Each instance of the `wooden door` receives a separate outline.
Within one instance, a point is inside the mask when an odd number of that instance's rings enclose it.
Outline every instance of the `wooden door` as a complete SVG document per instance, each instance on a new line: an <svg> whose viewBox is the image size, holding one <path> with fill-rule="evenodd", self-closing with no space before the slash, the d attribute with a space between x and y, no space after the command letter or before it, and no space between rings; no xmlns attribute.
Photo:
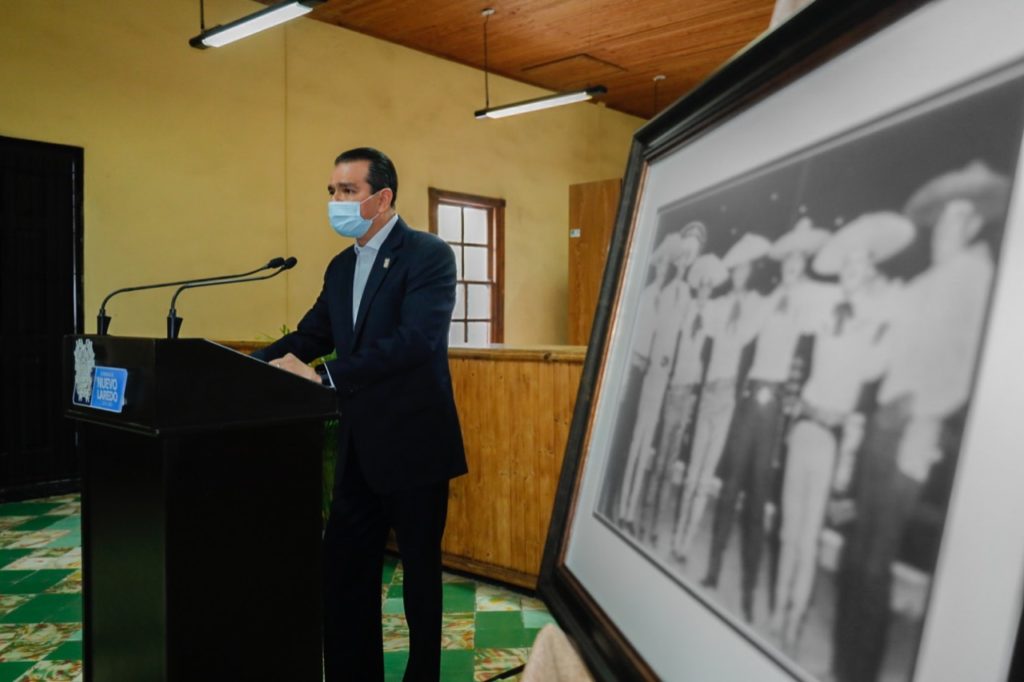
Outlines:
<svg viewBox="0 0 1024 682"><path fill-rule="evenodd" d="M620 196L621 178L571 185L569 189L569 206L570 228L569 232L568 345L586 345L589 340Z"/></svg>

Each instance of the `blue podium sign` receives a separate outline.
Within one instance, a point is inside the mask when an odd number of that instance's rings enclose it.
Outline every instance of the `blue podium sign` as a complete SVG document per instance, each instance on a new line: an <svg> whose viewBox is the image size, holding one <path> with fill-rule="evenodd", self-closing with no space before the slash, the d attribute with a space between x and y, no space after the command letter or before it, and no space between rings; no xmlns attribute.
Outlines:
<svg viewBox="0 0 1024 682"><path fill-rule="evenodd" d="M92 372L91 391L76 391L73 397L74 404L117 413L122 411L124 404L124 398L128 375L127 370L123 368L118 368L95 366Z"/></svg>
<svg viewBox="0 0 1024 682"><path fill-rule="evenodd" d="M122 368L113 368L97 366L95 370L91 404L94 408L120 413L124 405L124 393L127 381L127 370Z"/></svg>

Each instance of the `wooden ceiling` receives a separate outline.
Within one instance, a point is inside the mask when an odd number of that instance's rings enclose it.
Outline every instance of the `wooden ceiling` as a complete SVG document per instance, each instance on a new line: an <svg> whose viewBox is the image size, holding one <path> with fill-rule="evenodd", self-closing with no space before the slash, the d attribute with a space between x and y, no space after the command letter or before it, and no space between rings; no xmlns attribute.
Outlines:
<svg viewBox="0 0 1024 682"><path fill-rule="evenodd" d="M494 8L488 24L488 60L490 72L556 91L601 84L609 89L601 98L610 108L647 118L695 86L768 26L775 0L329 0L312 11L313 18L477 68L483 68L483 8ZM658 83L656 104L654 76L664 74L666 78Z"/></svg>

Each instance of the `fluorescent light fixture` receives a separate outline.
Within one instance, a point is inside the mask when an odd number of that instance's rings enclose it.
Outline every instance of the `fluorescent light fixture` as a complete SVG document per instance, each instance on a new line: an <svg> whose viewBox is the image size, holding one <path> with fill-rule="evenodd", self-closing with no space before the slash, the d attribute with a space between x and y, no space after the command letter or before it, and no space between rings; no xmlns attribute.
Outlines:
<svg viewBox="0 0 1024 682"><path fill-rule="evenodd" d="M606 93L607 87L599 85L582 90L557 94L500 106L478 110L474 114L477 119L488 118L501 118L579 102L588 100L596 95Z"/></svg>
<svg viewBox="0 0 1024 682"><path fill-rule="evenodd" d="M219 47L254 34L310 12L315 5L321 4L325 0L287 0L275 4L252 14L224 25L219 25L202 32L188 41L191 46L200 49L211 47Z"/></svg>

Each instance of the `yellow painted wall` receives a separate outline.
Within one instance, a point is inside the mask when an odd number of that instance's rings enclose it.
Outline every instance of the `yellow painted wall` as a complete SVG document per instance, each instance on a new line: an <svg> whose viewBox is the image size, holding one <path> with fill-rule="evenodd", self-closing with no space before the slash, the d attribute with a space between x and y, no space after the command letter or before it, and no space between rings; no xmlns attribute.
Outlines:
<svg viewBox="0 0 1024 682"><path fill-rule="evenodd" d="M348 242L334 235L326 223L326 183L335 154L362 144L379 147L393 157L400 175L398 211L413 226L427 229L427 187L506 198L506 343L564 343L566 333L568 185L623 175L631 135L641 120L586 103L499 121L475 121L471 113L483 103L482 72L305 18L222 48L200 51L188 47L187 39L199 31L196 0L76 2L36 0L6 4L0 27L0 135L82 146L85 150L85 290L87 331L94 331L95 313L103 294L117 286L245 270L276 254L296 255L300 266L274 281L185 292L179 300L177 313L185 319L182 336L245 339L274 334L282 324L294 325L318 292L326 262ZM128 294L110 303L114 334L162 336L170 292ZM244 0L207 1L207 25L230 21L262 7ZM491 78L491 103L537 97L544 91L504 79Z"/></svg>

